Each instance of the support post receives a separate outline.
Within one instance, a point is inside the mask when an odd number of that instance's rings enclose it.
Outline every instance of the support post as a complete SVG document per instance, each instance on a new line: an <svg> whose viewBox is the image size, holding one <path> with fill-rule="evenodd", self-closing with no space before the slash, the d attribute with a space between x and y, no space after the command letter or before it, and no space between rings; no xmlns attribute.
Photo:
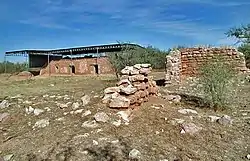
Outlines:
<svg viewBox="0 0 250 161"><path fill-rule="evenodd" d="M26 60L26 71L29 71L29 67L28 58L29 55L27 53L25 54Z"/></svg>
<svg viewBox="0 0 250 161"><path fill-rule="evenodd" d="M48 65L48 74L50 77L50 55L48 53L48 63L47 61Z"/></svg>
<svg viewBox="0 0 250 161"><path fill-rule="evenodd" d="M7 64L6 59L6 55L5 53L4 60L4 73L7 73L7 65L6 67Z"/></svg>
<svg viewBox="0 0 250 161"><path fill-rule="evenodd" d="M72 71L73 71L73 67L72 54L72 49L70 49L70 56L71 60L70 67L71 71L70 71L71 76L73 76L73 72Z"/></svg>
<svg viewBox="0 0 250 161"><path fill-rule="evenodd" d="M96 61L97 67L97 71L98 71L97 75L98 77L100 72L99 69L98 61L99 55L99 48L97 46L97 57Z"/></svg>

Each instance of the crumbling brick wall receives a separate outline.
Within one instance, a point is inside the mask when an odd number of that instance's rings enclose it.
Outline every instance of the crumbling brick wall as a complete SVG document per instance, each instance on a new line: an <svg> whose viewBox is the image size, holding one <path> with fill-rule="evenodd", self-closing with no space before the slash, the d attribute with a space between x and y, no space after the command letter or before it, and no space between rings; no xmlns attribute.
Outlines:
<svg viewBox="0 0 250 161"><path fill-rule="evenodd" d="M74 72L73 74L77 75L90 74L96 74L96 70L94 65L98 65L98 74L113 74L114 72L112 66L106 57L102 57L98 58L86 58L68 59L52 60L49 65L48 65L40 71L40 75L46 75L50 73L50 74L55 75L67 75L72 74L72 70L72 66L74 66Z"/></svg>
<svg viewBox="0 0 250 161"><path fill-rule="evenodd" d="M195 48L186 48L178 50L175 50L171 51L169 55L167 55L166 60L166 84L176 84L180 83L181 80L187 77L191 77L196 76L199 74L200 67L205 63L213 59L214 58L221 58L221 60L225 61L233 65L240 72L245 72L248 70L246 67L245 59L243 53L238 52L237 49L233 48L212 48L199 47Z"/></svg>

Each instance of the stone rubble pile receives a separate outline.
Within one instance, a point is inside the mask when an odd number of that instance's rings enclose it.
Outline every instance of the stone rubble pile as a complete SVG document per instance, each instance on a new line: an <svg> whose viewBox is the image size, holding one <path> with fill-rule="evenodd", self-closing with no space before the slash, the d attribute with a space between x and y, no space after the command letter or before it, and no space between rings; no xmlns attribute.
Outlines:
<svg viewBox="0 0 250 161"><path fill-rule="evenodd" d="M102 98L103 103L107 104L110 108L127 108L131 106L140 106L143 102L147 102L149 100L149 96L157 96L158 92L158 88L155 81L154 82L152 77L148 76L152 69L150 64L137 64L133 66L126 66L121 72L122 75L119 82L117 83L115 87L109 87L104 90L105 95L103 99Z"/></svg>

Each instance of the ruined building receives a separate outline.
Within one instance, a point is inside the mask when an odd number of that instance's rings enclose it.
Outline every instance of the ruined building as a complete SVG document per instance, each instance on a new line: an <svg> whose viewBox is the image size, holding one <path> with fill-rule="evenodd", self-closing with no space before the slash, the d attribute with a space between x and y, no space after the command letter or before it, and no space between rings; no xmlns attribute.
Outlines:
<svg viewBox="0 0 250 161"><path fill-rule="evenodd" d="M250 69L247 69L246 66L245 59L243 53L238 52L237 49L233 48L216 48L212 47L208 48L204 47L198 47L196 48L184 48L179 50L175 50L171 51L169 55L166 58L166 76L165 80L166 80L165 84L177 84L187 77L190 77L197 76L202 65L207 62L214 58L222 58L221 60L225 61L235 66L236 69L240 72L246 72Z"/></svg>
<svg viewBox="0 0 250 161"><path fill-rule="evenodd" d="M49 50L28 50L10 51L5 53L5 58L8 56L26 56L28 65L26 69L35 75L74 75L97 74L113 74L114 71L109 61L108 62L107 54L121 51L125 46L133 48L134 47L140 47L139 45L133 44L109 44L111 45L88 46L84 47L72 48L61 49Z"/></svg>

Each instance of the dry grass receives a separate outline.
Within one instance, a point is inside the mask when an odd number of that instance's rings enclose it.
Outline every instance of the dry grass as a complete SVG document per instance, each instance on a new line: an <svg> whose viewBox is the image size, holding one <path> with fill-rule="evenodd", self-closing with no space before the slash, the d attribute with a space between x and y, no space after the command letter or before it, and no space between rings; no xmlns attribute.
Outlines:
<svg viewBox="0 0 250 161"><path fill-rule="evenodd" d="M14 159L22 161L30 160L34 161L45 160L85 161L90 160L128 160L128 152L134 148L138 149L142 154L142 160L149 161L164 159L180 161L193 160L211 160L236 161L245 160L244 158L250 151L249 143L250 138L249 120L243 118L241 110L245 109L249 109L249 93L250 85L246 85L242 91L245 104L243 102L233 111L225 111L217 113L208 109L200 109L183 103L175 105L168 102L160 98L151 98L149 102L134 110L131 122L127 125L123 125L116 127L109 123L102 124L96 129L83 128L81 125L84 121L92 119L94 114L99 111L104 111L112 117L117 111L108 108L100 102L103 90L105 87L113 85L116 81L110 77L53 77L19 81L13 80L6 80L6 77L0 77L1 85L0 100L8 96L15 96L22 93L23 102L27 100L32 101L32 107L42 109L46 107L52 108L50 112L46 112L38 116L30 115L25 115L25 108L30 105L23 103L19 103L17 98L9 99L13 104L8 109L0 110L0 112L9 112L12 116L5 122L0 124L0 156L12 153L14 154ZM90 95L92 99L90 104L83 109L90 110L93 114L84 118L80 115L69 115L64 116L64 113L72 111L71 107L65 109L61 109L56 106L56 101L64 103L79 101L83 93ZM204 129L194 136L180 134L180 126L171 123L175 118L193 122ZM216 123L211 123L207 121L207 116L212 115L221 115L224 114L230 114L235 120L232 126L222 126ZM50 125L43 129L38 129L34 130L28 124L34 125L36 121L45 118L50 118ZM199 116L194 115L192 118L187 115L182 115L176 111L181 108L191 108L198 111ZM68 95L71 99L67 100L43 97L44 94L60 96ZM97 139L104 138L111 141L119 139L119 144L109 144L103 141ZM151 107L153 104L162 105L162 109L155 109ZM99 146L94 146L92 142L94 140L99 142ZM56 121L56 119L64 117L65 121ZM88 137L81 137L84 133L89 133ZM87 150L89 151L88 156L83 152ZM103 129L99 133L97 129Z"/></svg>

